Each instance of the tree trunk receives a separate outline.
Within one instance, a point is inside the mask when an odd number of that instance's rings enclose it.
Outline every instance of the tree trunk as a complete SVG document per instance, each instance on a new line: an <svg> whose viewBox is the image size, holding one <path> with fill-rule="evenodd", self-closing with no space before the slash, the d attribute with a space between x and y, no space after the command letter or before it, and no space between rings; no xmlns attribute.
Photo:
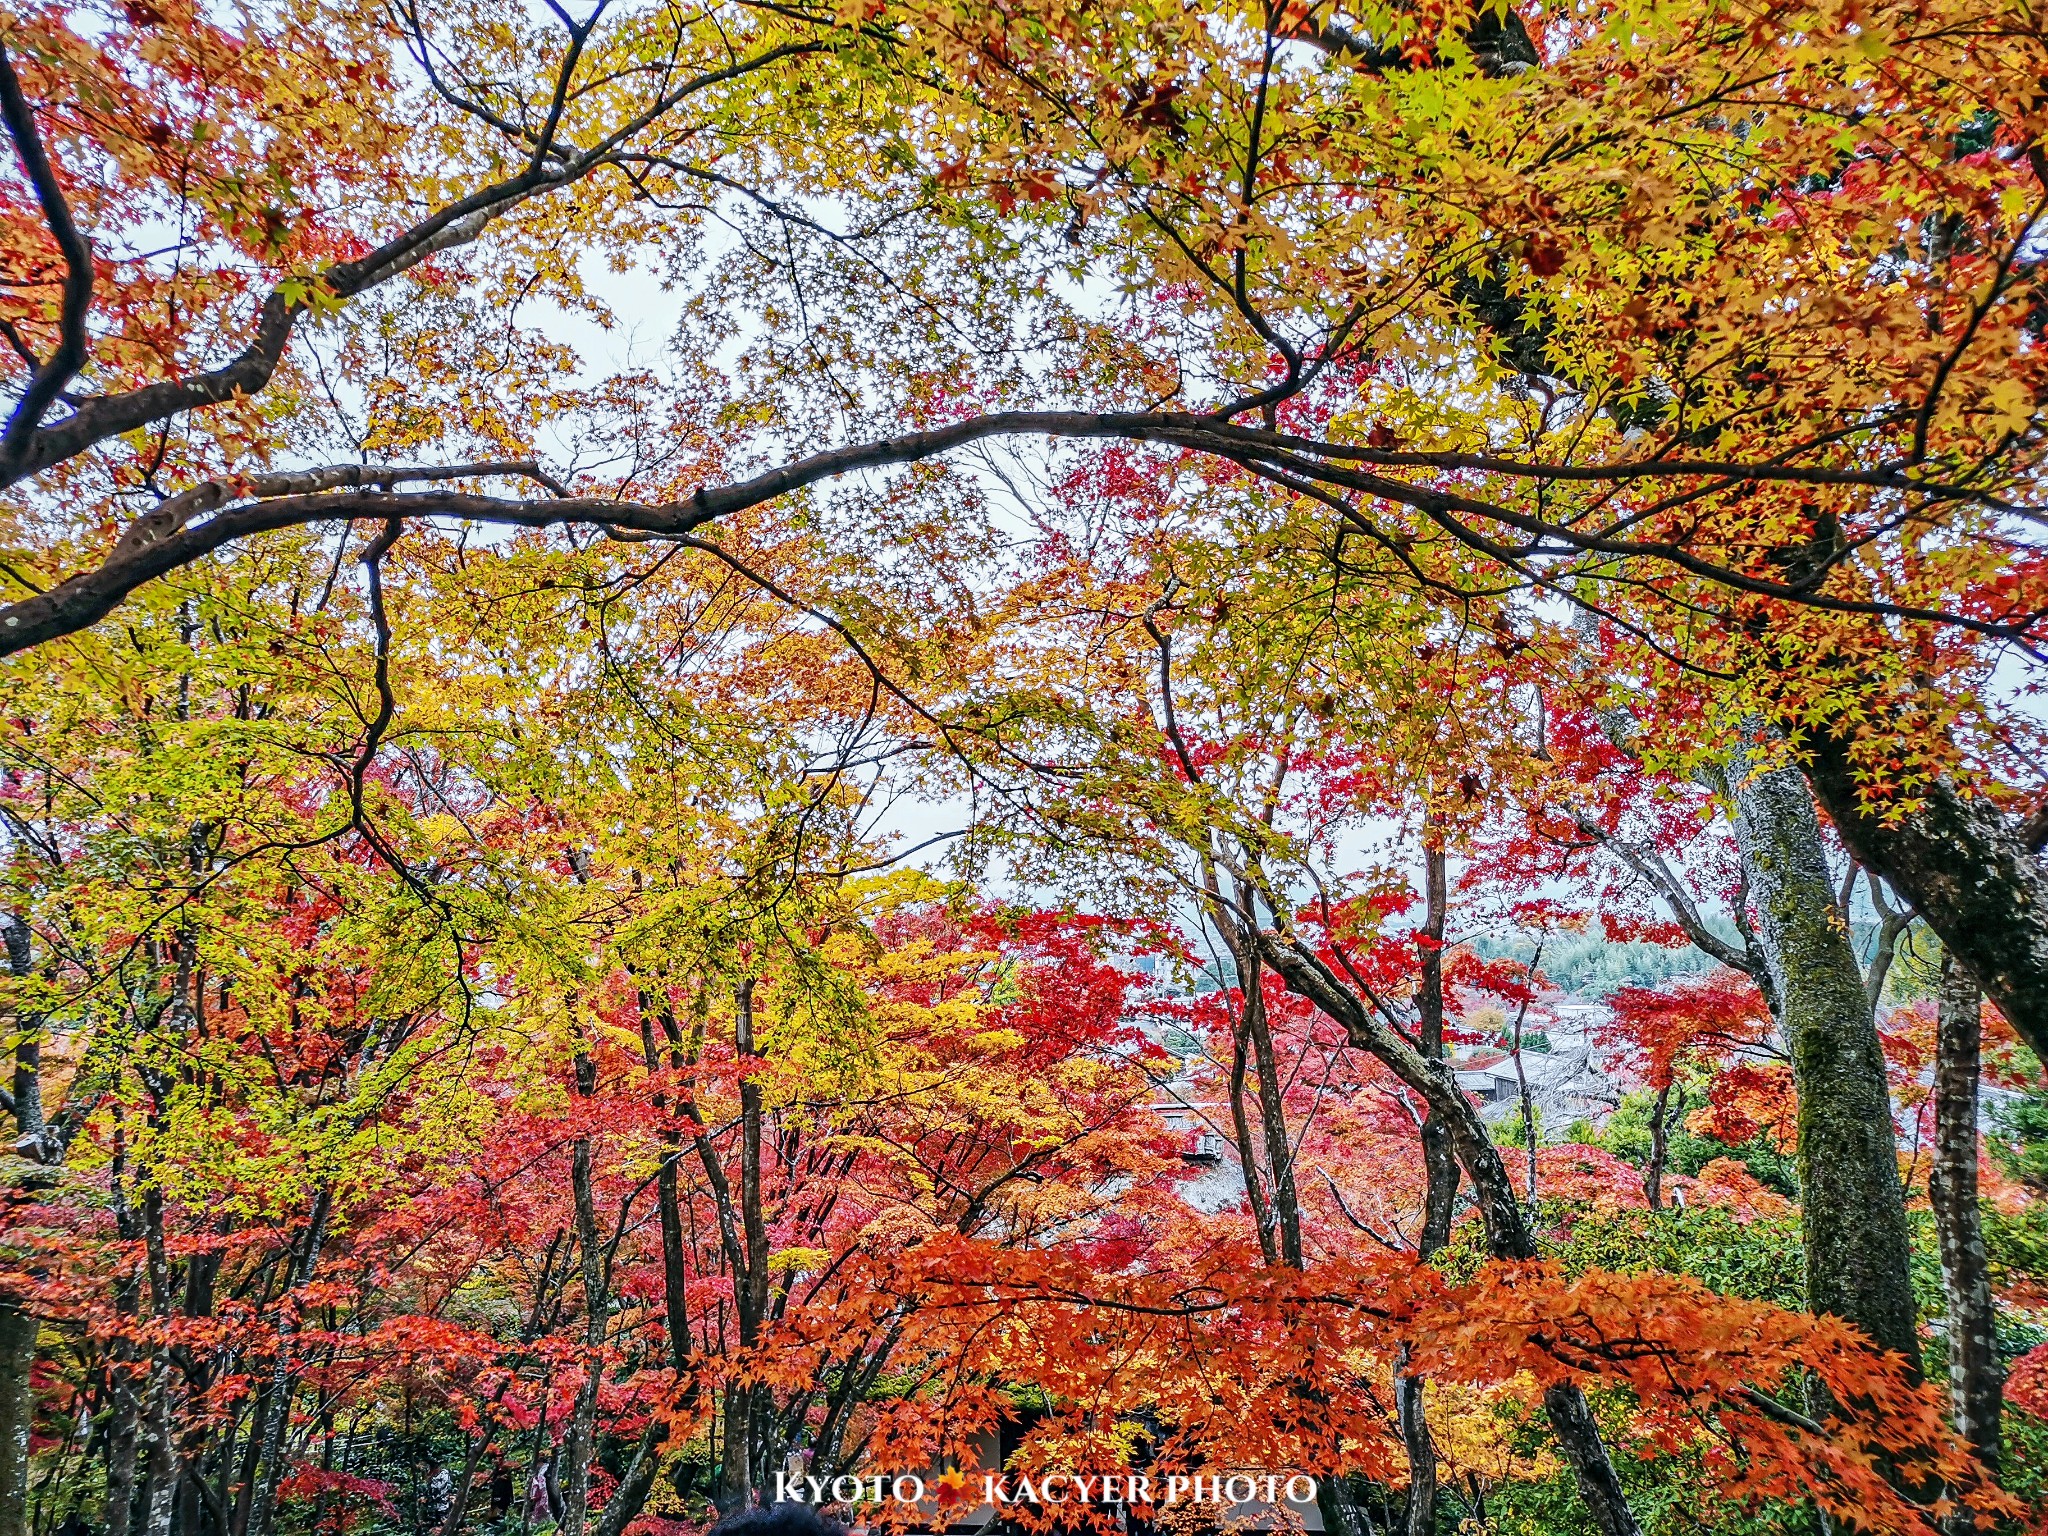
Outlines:
<svg viewBox="0 0 2048 1536"><path fill-rule="evenodd" d="M229 1518L229 1536L248 1536L258 1480L258 1461L262 1444L262 1426L268 1423L268 1405L273 1394L270 1381L260 1383L251 1403L248 1432L242 1443L238 1462L232 1471L234 1498ZM224 1460L223 1470L224 1476L229 1470ZM110 1531L109 1536L118 1536Z"/></svg>
<svg viewBox="0 0 2048 1536"><path fill-rule="evenodd" d="M1788 766L1758 769L1746 748L1737 750L1727 772L1737 842L1760 917L1760 940L1781 1001L1781 1018L1799 1095L1798 1154L1808 1302L1811 1309L1845 1318L1918 1371L1916 1312L1909 1280L1909 1241L1886 1071L1861 968L1828 871L1812 796L1799 771Z"/></svg>
<svg viewBox="0 0 2048 1536"><path fill-rule="evenodd" d="M1951 782L1940 779L1918 791L1916 804L1902 813L1881 801L1866 807L1843 743L1818 731L1802 739L1807 777L1846 845L1866 868L1877 872L1902 893L2041 1059L2048 1062L2048 874L2031 829L1984 801L1970 798Z"/></svg>
<svg viewBox="0 0 2048 1536"><path fill-rule="evenodd" d="M1929 1193L1937 1229L1948 1311L1948 1371L1955 1428L1989 1470L1996 1471L1999 1462L2002 1378L1994 1331L1994 1311L1978 1203L1978 1119L1981 997L1969 972L1951 956L1944 958L1939 993L1939 1019L1934 1088L1934 1144Z"/></svg>
<svg viewBox="0 0 2048 1536"><path fill-rule="evenodd" d="M614 1492L602 1512L595 1536L620 1536L645 1505L659 1471L661 1458L659 1451L665 1429L659 1419L651 1417Z"/></svg>
<svg viewBox="0 0 2048 1536"><path fill-rule="evenodd" d="M127 1536L131 1528L135 1486L137 1428L140 1414L135 1387L136 1364L132 1345L125 1339L116 1340L108 1370L112 1402L107 1438L106 1536Z"/></svg>
<svg viewBox="0 0 2048 1536"><path fill-rule="evenodd" d="M1292 1269L1305 1267L1299 1204L1283 1100L1284 1086L1279 1071L1262 992L1261 965L1255 949L1247 949L1248 970L1244 990L1244 1019L1258 1076L1262 1130L1273 1184L1272 1200L1279 1241L1279 1260Z"/></svg>
<svg viewBox="0 0 2048 1536"><path fill-rule="evenodd" d="M33 1401L31 1377L40 1321L15 1300L0 1300L0 1536L27 1536L29 1500L29 1446Z"/></svg>
<svg viewBox="0 0 2048 1536"><path fill-rule="evenodd" d="M1444 997L1442 960L1448 909L1447 858L1440 843L1425 848L1425 919L1417 938L1419 979L1416 997L1421 1055L1430 1060L1442 1059L1443 1051Z"/></svg>
<svg viewBox="0 0 2048 1536"><path fill-rule="evenodd" d="M108 1378L112 1403L107 1434L107 1483L106 1516L107 1536L127 1536L133 1525L137 1432L140 1419L140 1400L137 1390L140 1361L131 1326L141 1307L140 1284L132 1274L119 1277L114 1286L114 1308L124 1325L116 1332L109 1351ZM124 1241L133 1242L139 1235L138 1221L127 1197L127 1166L124 1122L116 1106L109 1185L117 1232Z"/></svg>
<svg viewBox="0 0 2048 1536"><path fill-rule="evenodd" d="M25 1536L29 1498L29 1446L33 1401L31 1377L40 1323L21 1300L0 1297L0 1536ZM44 1125L40 1092L40 1052L35 1020L16 1017L11 1026L19 1038L15 1047L12 1086L18 1140L39 1139ZM20 918L9 913L2 923L9 970L16 977L27 977L32 971L30 931Z"/></svg>
<svg viewBox="0 0 2048 1536"><path fill-rule="evenodd" d="M40 1079L40 1016L15 1016L10 1029L17 1037L11 1088L15 1109L17 1140L33 1144L41 1141L45 1128ZM0 936L4 938L9 973L18 979L28 979L34 971L32 932L19 914L9 913L0 916Z"/></svg>
<svg viewBox="0 0 2048 1536"><path fill-rule="evenodd" d="M1407 1352L1404 1345L1396 1362L1396 1415L1411 1473L1404 1525L1406 1536L1434 1536L1438 1506L1439 1463L1425 1413L1426 1379L1405 1372ZM1442 944L1447 914L1446 859L1440 846L1425 850L1425 915L1420 937L1419 978L1416 1001L1422 1053L1426 1059L1441 1059L1443 1022ZM1418 1259L1429 1263L1449 1240L1461 1172L1446 1123L1430 1108L1419 1127L1425 1170L1425 1200L1422 1228L1417 1241Z"/></svg>
<svg viewBox="0 0 2048 1536"><path fill-rule="evenodd" d="M738 1199L739 1233L725 1232L732 1260L740 1348L750 1350L757 1344L767 1311L769 1283L769 1246L763 1210L761 1150L763 1097L759 1082L743 1075L740 1088L741 1173ZM749 1507L754 1501L756 1462L762 1440L760 1391L754 1387L731 1384L725 1391L726 1420L718 1505L725 1514ZM734 986L736 1052L743 1061L756 1056L753 1009L754 981L746 978Z"/></svg>
<svg viewBox="0 0 2048 1536"><path fill-rule="evenodd" d="M1397 1358L1395 1383L1397 1419L1411 1473L1404 1527L1407 1536L1433 1536L1438 1502L1438 1458L1425 1413L1426 1378L1406 1373L1407 1351L1404 1345ZM1428 1263L1449 1240L1461 1170L1445 1124L1433 1111L1422 1121L1421 1132L1426 1176L1424 1218L1417 1245L1418 1259Z"/></svg>
<svg viewBox="0 0 2048 1536"><path fill-rule="evenodd" d="M142 1536L169 1536L177 1482L172 1430L174 1394L169 1360L160 1352L152 1367L145 1407L143 1463L146 1489L142 1504Z"/></svg>
<svg viewBox="0 0 2048 1536"><path fill-rule="evenodd" d="M472 1486L490 1446L495 1431L487 1420L477 1437L466 1449L461 1468L451 1489L450 1506L439 1527L439 1536L458 1536L465 1521L472 1495Z"/></svg>
<svg viewBox="0 0 2048 1536"><path fill-rule="evenodd" d="M609 1317L609 1300L595 1202L590 1138L580 1135L572 1145L571 1180L585 1308L585 1377L576 1397L563 1447L564 1456L562 1536L582 1536L588 1508L589 1473L595 1447L597 1394L603 1371L603 1350ZM595 1067L590 1057L579 1053L574 1064L578 1097L588 1099L595 1090Z"/></svg>
<svg viewBox="0 0 2048 1536"><path fill-rule="evenodd" d="M681 1382L690 1377L693 1351L688 1319L687 1248L680 1194L681 1131L674 1119L667 1086L655 1090L652 1100L660 1121L659 1138L664 1153L657 1171L657 1201L661 1239L664 1291L664 1312L672 1366ZM658 1079L662 1064L653 1032L653 1017L658 1011L668 1048L668 1068L677 1080L687 1065L681 1029L666 1001L657 1010L651 995L641 992L641 1028L645 1061L650 1077ZM686 1403L695 1401L694 1381L685 1385Z"/></svg>
<svg viewBox="0 0 2048 1536"><path fill-rule="evenodd" d="M1663 1209L1662 1184L1669 1146L1669 1101L1673 1085L1667 1081L1659 1090L1654 1103L1651 1125L1652 1142L1649 1163L1645 1173L1644 1189L1647 1205L1653 1212Z"/></svg>
<svg viewBox="0 0 2048 1536"><path fill-rule="evenodd" d="M1240 1170L1263 1259L1268 1268L1278 1263L1274 1224L1258 1170L1256 1145L1246 1107L1246 1080L1249 1061L1249 1044L1245 1026L1241 1022L1234 1032L1232 1066L1228 1089L1233 1131L1238 1150Z"/></svg>
<svg viewBox="0 0 2048 1536"><path fill-rule="evenodd" d="M1309 949L1293 938L1262 930L1256 938L1267 961L1294 990L1344 1028L1352 1044L1372 1054L1425 1099L1447 1127L1452 1147L1472 1182L1492 1257L1517 1260L1537 1257L1534 1239L1499 1152L1445 1062L1428 1060L1392 1030ZM1555 1435L1574 1470L1577 1483L1600 1536L1638 1536L1640 1528L1628 1506L1584 1395L1577 1387L1560 1385L1546 1391L1545 1402Z"/></svg>
<svg viewBox="0 0 2048 1536"><path fill-rule="evenodd" d="M1539 1218L1539 1137L1535 1107L1525 1068L1523 1053L1524 1030L1529 1000L1525 997L1518 1010L1512 1033L1511 1058L1516 1076L1526 1162L1526 1202L1532 1224ZM1543 946L1539 941L1528 965L1532 989L1540 964Z"/></svg>
<svg viewBox="0 0 2048 1536"><path fill-rule="evenodd" d="M760 1083L750 1072L741 1083L742 1133L742 1226L748 1255L745 1302L741 1315L743 1347L757 1348L768 1319L770 1298L770 1243L765 1220L762 1154L764 1099ZM766 1387L750 1388L746 1398L746 1484L750 1500L764 1480L767 1433L771 1404ZM736 987L736 1047L741 1057L757 1061L759 1054L754 1036L753 979L747 979Z"/></svg>
<svg viewBox="0 0 2048 1536"><path fill-rule="evenodd" d="M259 1454L253 1476L255 1491L247 1528L257 1536L269 1536L276 1493L282 1476L285 1443L295 1382L291 1366L291 1344L297 1330L296 1319L288 1310L281 1323L260 1438L252 1448ZM286 1288L279 1305L289 1308L291 1292L309 1282L318 1266L331 1208L331 1189L323 1186L316 1195L303 1253L298 1263L288 1271Z"/></svg>
<svg viewBox="0 0 2048 1536"><path fill-rule="evenodd" d="M183 1536L199 1536L205 1490L203 1467L214 1429L204 1416L194 1414L179 1439L176 1526ZM207 1318L213 1316L220 1253L196 1254L187 1262L185 1315L190 1318ZM210 1385L218 1354L181 1346L174 1349L171 1356L186 1380L188 1393L194 1400L202 1397Z"/></svg>
<svg viewBox="0 0 2048 1536"><path fill-rule="evenodd" d="M145 1493L142 1502L142 1536L169 1536L176 1478L172 1428L176 1395L169 1351L159 1346L153 1355L143 1416ZM145 1188L140 1204L151 1315L158 1320L168 1318L174 1310L172 1272L165 1245L162 1191L153 1184ZM163 1123L160 1111L151 1112L152 1129L160 1131Z"/></svg>
<svg viewBox="0 0 2048 1536"><path fill-rule="evenodd" d="M1396 1408L1398 1425L1410 1466L1410 1480L1403 1528L1407 1536L1433 1536L1438 1502L1438 1457L1426 1419L1425 1406L1426 1378L1401 1372L1396 1378ZM1406 1364L1405 1347L1397 1361L1397 1371Z"/></svg>
<svg viewBox="0 0 2048 1536"><path fill-rule="evenodd" d="M1264 1264L1270 1268L1279 1262L1275 1217L1263 1189L1245 1095L1251 1051L1251 1015L1254 991L1259 985L1258 960L1249 928L1248 894L1233 880L1230 898L1225 897L1216 864L1208 854L1200 856L1201 877L1208 896L1210 917L1232 961L1241 1001L1241 1013L1234 1023L1232 1064L1228 1082L1229 1105L1240 1170Z"/></svg>

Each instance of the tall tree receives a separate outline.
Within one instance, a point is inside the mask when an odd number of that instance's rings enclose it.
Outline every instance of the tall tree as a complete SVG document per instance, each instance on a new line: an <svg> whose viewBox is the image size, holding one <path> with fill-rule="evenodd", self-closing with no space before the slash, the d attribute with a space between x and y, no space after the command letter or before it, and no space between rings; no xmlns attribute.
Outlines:
<svg viewBox="0 0 2048 1536"><path fill-rule="evenodd" d="M1957 1429L1986 1465L1998 1465L2003 1367L1996 1341L1996 1322L1979 1201L1979 1086L1982 998L1965 967L1944 956L1938 991L1937 1045L1934 1072L1934 1149L1928 1189L1935 1217L1947 1303L1949 1393Z"/></svg>

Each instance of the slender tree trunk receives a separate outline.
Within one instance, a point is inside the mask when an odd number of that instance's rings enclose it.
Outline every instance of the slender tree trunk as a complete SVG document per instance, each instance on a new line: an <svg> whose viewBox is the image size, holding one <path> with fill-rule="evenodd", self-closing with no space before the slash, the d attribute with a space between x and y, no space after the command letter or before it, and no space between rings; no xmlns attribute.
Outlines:
<svg viewBox="0 0 2048 1536"><path fill-rule="evenodd" d="M1659 1088L1654 1104L1651 1125L1651 1153L1644 1180L1644 1191L1647 1204L1652 1211L1663 1210L1662 1185L1669 1147L1669 1103L1674 1084L1667 1082Z"/></svg>
<svg viewBox="0 0 2048 1536"><path fill-rule="evenodd" d="M1249 1041L1258 1076L1262 1134L1272 1181L1273 1226L1277 1231L1278 1249L1261 1219L1261 1247L1264 1260L1298 1270L1305 1268L1299 1202L1284 1102L1284 1084L1277 1060L1263 990L1263 967L1256 945L1241 935L1233 946L1233 954L1239 957L1243 1019L1234 1059L1234 1114L1240 1135L1248 1137L1241 1095L1245 1041ZM1336 1478L1318 1479L1317 1501L1328 1536L1349 1536L1357 1522ZM1327 1400L1321 1382L1304 1381L1300 1388L1311 1400Z"/></svg>
<svg viewBox="0 0 2048 1536"><path fill-rule="evenodd" d="M1397 1418L1411 1474L1404 1526L1407 1536L1432 1536L1436 1523L1439 1477L1438 1456L1425 1416L1426 1378L1406 1372L1407 1348L1403 1345L1397 1358L1395 1384ZM1417 1246L1420 1261L1430 1262L1448 1241L1460 1179L1460 1167L1445 1124L1432 1111L1421 1126L1426 1178L1424 1216Z"/></svg>
<svg viewBox="0 0 2048 1536"><path fill-rule="evenodd" d="M1261 966L1256 950L1246 946L1249 973L1244 993L1245 1029L1251 1044L1258 1077L1262 1128L1273 1185L1273 1211L1279 1238L1279 1260L1289 1268L1302 1269L1304 1261L1299 1204L1283 1099L1284 1086L1278 1066L1262 991Z"/></svg>
<svg viewBox="0 0 2048 1536"><path fill-rule="evenodd" d="M205 1490L203 1467L213 1432L203 1418L196 1415L182 1435L178 1449L178 1481L176 1525L182 1536L199 1536ZM214 1288L220 1261L219 1254L196 1254L187 1264L185 1315L191 1319L212 1317L214 1310ZM172 1353L193 1397L203 1395L212 1379L214 1356L182 1347Z"/></svg>
<svg viewBox="0 0 2048 1536"><path fill-rule="evenodd" d="M1941 970L1934 1094L1934 1149L1928 1189L1936 1223L1948 1310L1948 1374L1955 1427L1986 1467L1994 1471L1999 1467L2002 1373L1995 1341L1995 1318L1978 1202L1978 1121L1981 995L1972 976L1950 955Z"/></svg>
<svg viewBox="0 0 2048 1536"><path fill-rule="evenodd" d="M143 1536L168 1536L176 1483L173 1426L176 1392L169 1352L160 1345L152 1357L143 1417ZM144 1189L140 1205L151 1315L165 1320L175 1311L172 1273L164 1239L163 1198L161 1190L152 1184ZM152 1113L152 1129L162 1130L161 1110Z"/></svg>
<svg viewBox="0 0 2048 1536"><path fill-rule="evenodd" d="M229 1536L248 1536L258 1484L258 1465L262 1444L262 1429L269 1421L269 1404L273 1395L271 1380L266 1380L260 1384L251 1404L248 1432L240 1448L239 1462L234 1471L234 1500L230 1515Z"/></svg>
<svg viewBox="0 0 2048 1536"><path fill-rule="evenodd" d="M0 1536L25 1536L29 1500L29 1449L33 1399L31 1380L39 1323L25 1299L0 1298ZM17 1140L39 1139L44 1127L40 1090L40 1050L37 1020L16 1016L11 1028L19 1037L15 1047L12 1084ZM0 925L4 932L9 972L17 978L29 976L32 970L30 929L19 917L9 913Z"/></svg>
<svg viewBox="0 0 2048 1536"><path fill-rule="evenodd" d="M115 1333L108 1368L111 1405L107 1442L107 1536L128 1536L133 1524L137 1439L142 1406L137 1388L140 1371L139 1352L127 1325ZM139 1223L128 1197L124 1122L117 1106L109 1173L111 1201L117 1233L127 1243L139 1237ZM126 1324L135 1319L142 1303L139 1282L131 1275L118 1279L114 1288L115 1314Z"/></svg>
<svg viewBox="0 0 2048 1536"><path fill-rule="evenodd" d="M680 1091L678 1109L688 1122L716 1215L720 1247L745 1327L744 1308L748 1294L749 1248L742 1234L742 1222L732 1185L694 1099L694 1091L686 1083ZM722 1515L744 1508L749 1498L744 1436L734 1425L737 1384L728 1382L715 1401L711 1434L720 1451L712 1495ZM685 1064L695 1060L695 1044L682 1053ZM719 1303L720 1320L714 1331L722 1331L724 1303Z"/></svg>
<svg viewBox="0 0 2048 1536"><path fill-rule="evenodd" d="M602 1278L592 1191L588 1138L579 1138L572 1151L572 1171L586 1309L586 1347L585 1376L576 1396L562 1450L566 1466L562 1470L563 1536L581 1536L587 1514L590 1466L594 1451L597 1391L603 1371L602 1355L607 1305Z"/></svg>
<svg viewBox="0 0 2048 1536"><path fill-rule="evenodd" d="M595 1447L597 1393L603 1372L603 1350L609 1316L609 1303L596 1209L590 1138L580 1135L572 1145L571 1180L585 1308L585 1375L575 1401L563 1447L564 1459L562 1536L582 1536L588 1510L589 1474ZM578 1096L587 1100L595 1090L595 1065L588 1055L578 1054L574 1066Z"/></svg>
<svg viewBox="0 0 2048 1536"><path fill-rule="evenodd" d="M254 1493L247 1529L257 1536L269 1536L277 1489L282 1477L285 1444L296 1380L291 1363L292 1341L297 1331L296 1316L289 1310L291 1292L308 1283L317 1267L324 1243L331 1206L331 1189L323 1186L316 1195L303 1253L288 1274L287 1288L279 1303L288 1309L280 1322L276 1356L269 1383L269 1394L257 1450Z"/></svg>
<svg viewBox="0 0 2048 1536"><path fill-rule="evenodd" d="M770 1282L770 1245L765 1222L762 1155L764 1103L761 1085L750 1069L741 1082L742 1144L741 1218L747 1258L740 1324L742 1348L756 1349L768 1317ZM768 1400L765 1388L753 1387L746 1392L744 1402L745 1461L743 1468L746 1495L750 1502L763 1477ZM754 1033L754 982L750 977L735 987L736 1053L751 1064L759 1060Z"/></svg>
<svg viewBox="0 0 2048 1536"><path fill-rule="evenodd" d="M1264 1262L1269 1267L1278 1263L1278 1253L1272 1216L1258 1170L1256 1144L1251 1130L1246 1101L1249 1044L1247 1031L1241 1021L1234 1032L1232 1068L1229 1083L1229 1096L1234 1136L1237 1144L1241 1175Z"/></svg>
<svg viewBox="0 0 2048 1536"><path fill-rule="evenodd" d="M450 1506L439 1527L439 1536L458 1536L466 1517L472 1494L472 1485L488 1452L493 1436L492 1426L487 1421L477 1437L466 1449L461 1469L452 1488Z"/></svg>
<svg viewBox="0 0 2048 1536"><path fill-rule="evenodd" d="M680 1197L680 1173L681 1143L679 1134L671 1127L662 1131L663 1158L657 1173L657 1200L662 1246L664 1289L664 1313L672 1366L686 1391L695 1392L690 1382L692 1346L688 1317L687 1252Z"/></svg>
<svg viewBox="0 0 2048 1536"><path fill-rule="evenodd" d="M626 1468L600 1517L595 1536L620 1536L645 1505L659 1470L661 1458L659 1452L665 1429L659 1419L651 1417ZM456 1536L452 1529L445 1536Z"/></svg>
<svg viewBox="0 0 2048 1536"><path fill-rule="evenodd" d="M1257 964L1249 937L1249 915L1245 908L1246 894L1233 882L1231 899L1225 897L1214 859L1205 854L1200 856L1200 868L1214 926L1231 959L1242 1004L1240 1015L1234 1022L1232 1037L1233 1054L1228 1089L1233 1132L1242 1178L1264 1264L1270 1268L1279 1262L1274 1214L1268 1202L1258 1168L1258 1159L1246 1104L1246 1091L1251 1049L1250 1032L1253 989L1258 985Z"/></svg>
<svg viewBox="0 0 2048 1536"><path fill-rule="evenodd" d="M672 1366L694 1401L695 1385L689 1381L693 1351L688 1318L687 1271L688 1244L684 1228L680 1192L682 1133L672 1116L668 1088L658 1087L652 1099L661 1121L659 1136L664 1155L657 1171L657 1196L664 1283L664 1313ZM668 1069L679 1078L687 1064L680 1027L666 1001L658 1009L668 1047ZM643 991L641 1008L643 1051L649 1076L658 1077L661 1061L653 1031L654 1000Z"/></svg>
<svg viewBox="0 0 2048 1536"><path fill-rule="evenodd" d="M720 1190L723 1174L713 1179L714 1193L728 1208L721 1214L725 1240L734 1275L734 1293L740 1346L744 1352L756 1347L769 1302L768 1241L762 1203L761 1145L763 1100L760 1084L749 1073L740 1084L741 1170L737 1202L738 1232L731 1230L731 1189ZM752 1386L729 1382L724 1392L725 1422L718 1505L725 1514L749 1507L754 1501L756 1462L762 1441L761 1392ZM755 1056L752 979L735 985L735 1048L744 1063ZM700 1138L700 1150L710 1167L709 1145Z"/></svg>
<svg viewBox="0 0 2048 1536"><path fill-rule="evenodd" d="M31 1375L40 1321L18 1301L0 1298L0 1536L27 1536L29 1499L29 1447L32 1409Z"/></svg>
<svg viewBox="0 0 2048 1536"><path fill-rule="evenodd" d="M1918 1371L1916 1312L1909 1279L1909 1241L1885 1066L1863 975L1828 871L1812 796L1799 770L1788 766L1759 769L1746 747L1731 760L1727 782L1739 848L1758 909L1762 947L1776 983L1799 1099L1799 1161L1808 1305L1858 1325L1881 1347L1901 1353L1909 1370Z"/></svg>
<svg viewBox="0 0 2048 1536"><path fill-rule="evenodd" d="M1407 1350L1403 1345L1396 1363L1396 1416L1411 1472L1404 1527L1407 1536L1433 1536L1439 1496L1439 1460L1425 1414L1426 1379L1406 1372ZM1425 850L1425 912L1421 935L1416 1003L1422 1054L1428 1060L1442 1060L1444 1011L1442 972L1442 947L1447 914L1447 879L1444 853L1439 845ZM1425 1200L1422 1226L1417 1243L1418 1260L1429 1263L1448 1241L1460 1179L1460 1166L1445 1122L1430 1108L1419 1127L1425 1170Z"/></svg>
<svg viewBox="0 0 2048 1536"><path fill-rule="evenodd" d="M1523 1060L1523 1041L1529 1000L1526 996L1520 1005L1513 1027L1511 1056L1516 1076L1526 1158L1527 1202L1531 1222L1537 1219L1539 1208L1539 1137L1535 1107ZM1543 946L1540 941L1535 947L1529 966L1531 989L1540 966Z"/></svg>

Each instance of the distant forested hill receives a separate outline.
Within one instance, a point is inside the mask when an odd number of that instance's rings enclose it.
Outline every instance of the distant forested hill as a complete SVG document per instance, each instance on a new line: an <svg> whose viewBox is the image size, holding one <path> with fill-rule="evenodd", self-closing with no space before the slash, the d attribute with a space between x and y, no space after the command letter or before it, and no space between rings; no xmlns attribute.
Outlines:
<svg viewBox="0 0 2048 1536"><path fill-rule="evenodd" d="M1692 946L1672 948L1646 943L1613 942L1594 934L1556 936L1546 942L1541 961L1542 972L1565 993L1601 997L1621 986L1653 986L1677 976L1712 970L1714 961ZM1482 938L1472 941L1471 948L1484 958L1529 958L1532 946L1527 940ZM1894 966L1886 995L1899 999L1916 991L1911 966ZM1877 936L1876 923L1852 922L1853 938L1859 955L1867 961ZM1716 933L1733 944L1741 942L1731 927L1716 923Z"/></svg>

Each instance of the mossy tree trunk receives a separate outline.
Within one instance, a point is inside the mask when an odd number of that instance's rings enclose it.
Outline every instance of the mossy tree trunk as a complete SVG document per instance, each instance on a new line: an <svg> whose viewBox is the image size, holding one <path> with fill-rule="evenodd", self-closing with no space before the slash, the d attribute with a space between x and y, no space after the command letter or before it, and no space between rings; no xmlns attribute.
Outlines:
<svg viewBox="0 0 2048 1536"><path fill-rule="evenodd" d="M1799 1096L1798 1174L1801 1186L1808 1302L1812 1309L1845 1318L1917 1368L1916 1312L1909 1280L1909 1242L1885 1066L1864 978L1827 865L1812 793L1798 768L1767 764L1745 747L1729 763L1727 786L1739 846L1757 912L1759 936L1780 1003L1780 1019Z"/></svg>

